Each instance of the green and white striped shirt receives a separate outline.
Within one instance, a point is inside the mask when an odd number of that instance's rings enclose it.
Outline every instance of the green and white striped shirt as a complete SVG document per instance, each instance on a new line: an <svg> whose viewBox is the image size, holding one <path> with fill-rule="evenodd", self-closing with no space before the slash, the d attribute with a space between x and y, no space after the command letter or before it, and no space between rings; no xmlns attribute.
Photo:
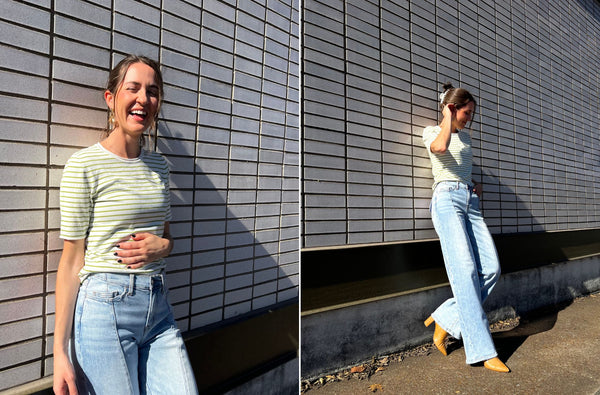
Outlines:
<svg viewBox="0 0 600 395"><path fill-rule="evenodd" d="M72 155L65 166L60 186L61 238L68 240L86 239L85 264L79 274L81 281L90 273L104 272L123 273L158 273L166 266L163 258L137 269L127 269L125 264L117 263L115 244L132 233L147 232L162 236L165 222L171 220L169 181L169 171L166 161L160 154L143 150L138 158L130 159L122 158L105 149L101 144L97 143Z"/></svg>
<svg viewBox="0 0 600 395"><path fill-rule="evenodd" d="M469 133L464 131L459 131L456 133L451 133L451 138L448 150L442 154L431 153L430 144L434 141L441 131L440 126L427 126L423 132L423 141L428 151L432 166L432 171L434 179L433 190L440 181L459 181L469 185L472 184L472 157L471 138Z"/></svg>

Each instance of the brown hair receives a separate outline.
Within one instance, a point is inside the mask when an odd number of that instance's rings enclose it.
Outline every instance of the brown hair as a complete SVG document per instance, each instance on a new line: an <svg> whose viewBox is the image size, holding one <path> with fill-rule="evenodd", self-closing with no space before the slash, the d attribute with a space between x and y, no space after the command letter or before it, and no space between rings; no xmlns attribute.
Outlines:
<svg viewBox="0 0 600 395"><path fill-rule="evenodd" d="M457 109L461 108L468 104L469 102L473 102L476 106L477 104L473 96L466 89L460 88L454 88L451 82L446 82L443 87L444 96L440 103L440 108L443 109L448 103L454 104Z"/></svg>
<svg viewBox="0 0 600 395"><path fill-rule="evenodd" d="M454 88L451 82L446 82L443 86L443 97L440 101L440 108L442 111L447 104L453 104L457 110L465 106L471 102L473 102L475 106L474 109L476 109L477 103L472 95L466 89L460 88ZM469 124L469 129L473 121L473 116Z"/></svg>
<svg viewBox="0 0 600 395"><path fill-rule="evenodd" d="M163 86L163 79L159 64L155 61L145 56L133 55L129 55L124 58L110 71L106 87L106 90L110 91L116 99L117 94L121 87L127 72L130 66L136 63L142 63L152 68L154 72L157 85L159 90L158 95L158 107L153 122L152 129L156 130L157 126L158 117L164 93ZM108 112L106 135L107 136L112 132L114 120L113 119L113 112L109 107ZM143 143L143 135L141 138Z"/></svg>

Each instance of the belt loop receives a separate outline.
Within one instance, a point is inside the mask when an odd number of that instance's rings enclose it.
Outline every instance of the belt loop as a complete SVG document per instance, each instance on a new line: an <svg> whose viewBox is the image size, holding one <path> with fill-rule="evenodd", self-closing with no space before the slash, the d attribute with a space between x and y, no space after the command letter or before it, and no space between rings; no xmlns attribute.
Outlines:
<svg viewBox="0 0 600 395"><path fill-rule="evenodd" d="M129 290L127 294L128 296L132 296L133 294L135 280L135 276L134 274L130 274L129 289Z"/></svg>
<svg viewBox="0 0 600 395"><path fill-rule="evenodd" d="M165 279L164 275L164 271L161 271L160 274L161 281L162 293L165 294L166 292Z"/></svg>

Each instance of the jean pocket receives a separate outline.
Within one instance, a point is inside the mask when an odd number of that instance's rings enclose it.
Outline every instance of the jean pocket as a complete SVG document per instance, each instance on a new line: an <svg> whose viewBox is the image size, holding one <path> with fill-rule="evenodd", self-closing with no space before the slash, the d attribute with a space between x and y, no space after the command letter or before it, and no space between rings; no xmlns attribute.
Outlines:
<svg viewBox="0 0 600 395"><path fill-rule="evenodd" d="M90 299L102 302L110 303L121 300L125 297L127 293L127 289L123 285L115 284L103 281L95 281L92 279L85 289L86 297Z"/></svg>

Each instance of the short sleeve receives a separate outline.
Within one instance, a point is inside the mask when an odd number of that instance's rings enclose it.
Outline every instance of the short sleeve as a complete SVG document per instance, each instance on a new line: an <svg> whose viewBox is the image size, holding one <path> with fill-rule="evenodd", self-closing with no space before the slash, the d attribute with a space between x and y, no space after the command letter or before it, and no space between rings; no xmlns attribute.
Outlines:
<svg viewBox="0 0 600 395"><path fill-rule="evenodd" d="M86 239L88 231L92 206L91 190L85 163L77 158L71 157L65 166L60 185L60 209L61 219L60 238L70 240Z"/></svg>
<svg viewBox="0 0 600 395"><path fill-rule="evenodd" d="M440 132L440 128L436 126L429 126L424 129L422 138L425 146L426 146L428 150L430 150L430 146L432 142L436 139Z"/></svg>

